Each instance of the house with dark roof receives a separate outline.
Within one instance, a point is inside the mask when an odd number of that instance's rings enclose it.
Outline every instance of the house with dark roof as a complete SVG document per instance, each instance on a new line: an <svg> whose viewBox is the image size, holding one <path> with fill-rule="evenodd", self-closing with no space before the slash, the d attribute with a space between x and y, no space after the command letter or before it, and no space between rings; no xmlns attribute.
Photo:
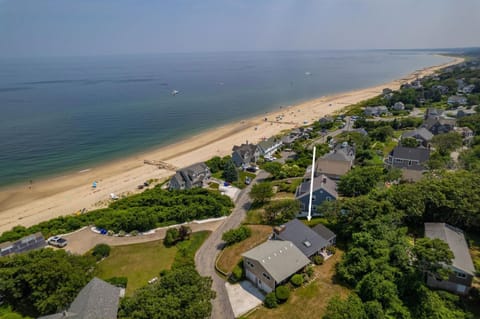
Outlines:
<svg viewBox="0 0 480 319"><path fill-rule="evenodd" d="M291 276L305 268L311 262L291 241L271 240L267 241L252 249L242 254L246 278L252 282L256 287L268 293L274 291L276 287L288 281Z"/></svg>
<svg viewBox="0 0 480 319"><path fill-rule="evenodd" d="M430 274L427 275L427 285L433 288L443 289L454 293L463 295L467 294L472 284L473 278L475 275L475 270L465 237L463 231L445 223L425 223L425 237L432 239L439 239L447 243L454 256L451 265L443 265L450 269L451 273L448 279L443 280Z"/></svg>
<svg viewBox="0 0 480 319"><path fill-rule="evenodd" d="M59 319L63 318L86 319L116 319L122 289L114 286L100 279L95 277L81 290L68 309L60 313L41 317L38 319Z"/></svg>
<svg viewBox="0 0 480 319"><path fill-rule="evenodd" d="M248 141L246 144L242 144L239 146L235 145L232 150L232 160L236 167L245 167L256 163L260 155L257 145L253 144L249 144Z"/></svg>
<svg viewBox="0 0 480 319"><path fill-rule="evenodd" d="M456 120L457 119L444 116L435 117L431 116L430 116L423 122L422 127L426 128L428 130L433 134L436 135L451 132L454 128L456 124Z"/></svg>
<svg viewBox="0 0 480 319"><path fill-rule="evenodd" d="M8 242L0 243L0 257L9 255L10 254L16 254L25 252L36 249L44 248L47 244L43 236L40 232L24 237L14 242Z"/></svg>
<svg viewBox="0 0 480 319"><path fill-rule="evenodd" d="M321 157L316 161L315 170L315 176L319 176L324 175L332 179L337 180L351 169L353 165L355 157L355 149L346 142L336 144L333 151ZM303 178L307 180L310 179L310 174L307 173Z"/></svg>
<svg viewBox="0 0 480 319"><path fill-rule="evenodd" d="M380 116L386 114L388 114L388 108L385 106L366 106L364 110L364 114L367 116Z"/></svg>
<svg viewBox="0 0 480 319"><path fill-rule="evenodd" d="M389 167L397 168L402 170L402 176L404 180L414 181L418 181L422 176L423 172L426 171L426 164L430 157L430 149L424 148L413 148L398 146L393 149L385 160L385 164Z"/></svg>
<svg viewBox="0 0 480 319"><path fill-rule="evenodd" d="M388 165L397 168L424 169L423 165L429 160L430 150L426 148L412 148L400 146L396 146L391 152L388 156L386 162Z"/></svg>
<svg viewBox="0 0 480 319"><path fill-rule="evenodd" d="M259 143L258 142L258 146L259 154L266 157L271 156L282 146L282 142L281 140L276 138L277 137L271 137Z"/></svg>
<svg viewBox="0 0 480 319"><path fill-rule="evenodd" d="M320 215L317 211L317 207L325 201L330 201L338 199L337 186L336 182L324 175L313 178L312 205L312 215ZM295 193L295 198L300 201L301 205L301 210L298 216L306 216L308 212L310 196L310 191L311 181L307 180L298 186Z"/></svg>
<svg viewBox="0 0 480 319"><path fill-rule="evenodd" d="M417 140L420 144L426 147L428 146L430 142L434 135L424 127L422 127L412 131L408 131L402 134L401 138L403 139L408 138L413 138Z"/></svg>
<svg viewBox="0 0 480 319"><path fill-rule="evenodd" d="M466 105L467 103L467 98L464 96L456 95L452 95L454 96L450 96L447 101L447 104L452 106L459 105Z"/></svg>
<svg viewBox="0 0 480 319"><path fill-rule="evenodd" d="M272 239L276 240L291 241L306 257L311 258L316 255L322 254L322 255L326 254L326 248L331 245L327 240L322 237L316 232L297 219L294 219L285 224L274 228Z"/></svg>
<svg viewBox="0 0 480 319"><path fill-rule="evenodd" d="M315 232L322 238L326 241L327 241L330 246L332 246L336 244L336 234L328 228L322 224L318 224L311 229Z"/></svg>
<svg viewBox="0 0 480 319"><path fill-rule="evenodd" d="M175 189L179 190L186 189L190 189L196 187L203 187L208 180L212 176L208 167L205 163L201 162L192 165L181 169L177 171L170 181L169 185L170 189Z"/></svg>

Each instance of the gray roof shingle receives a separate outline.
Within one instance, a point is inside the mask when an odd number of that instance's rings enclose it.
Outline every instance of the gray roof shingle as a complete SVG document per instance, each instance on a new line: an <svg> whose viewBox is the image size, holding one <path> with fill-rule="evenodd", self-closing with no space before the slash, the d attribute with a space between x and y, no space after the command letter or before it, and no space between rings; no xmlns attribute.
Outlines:
<svg viewBox="0 0 480 319"><path fill-rule="evenodd" d="M397 146L392 150L391 155L396 158L406 159L417 160L421 163L428 161L430 154L430 150L425 148L412 148L400 146Z"/></svg>
<svg viewBox="0 0 480 319"><path fill-rule="evenodd" d="M310 261L292 242L276 240L267 240L267 241L243 254L241 256L258 261L277 283L281 282L289 277L310 263Z"/></svg>
<svg viewBox="0 0 480 319"><path fill-rule="evenodd" d="M328 228L322 224L319 224L312 228L313 232L314 231L321 237L325 240L328 241L335 237L336 237L335 233L333 232Z"/></svg>
<svg viewBox="0 0 480 319"><path fill-rule="evenodd" d="M307 226L297 219L294 219L283 225L283 230L276 235L279 239L292 242L298 249L300 249L305 256L309 257L321 250L329 245L328 241L324 239L309 227Z"/></svg>
<svg viewBox="0 0 480 319"><path fill-rule="evenodd" d="M454 258L451 265L473 276L475 275L475 270L463 231L445 223L425 223L425 236L432 239L440 239L447 243L454 256Z"/></svg>

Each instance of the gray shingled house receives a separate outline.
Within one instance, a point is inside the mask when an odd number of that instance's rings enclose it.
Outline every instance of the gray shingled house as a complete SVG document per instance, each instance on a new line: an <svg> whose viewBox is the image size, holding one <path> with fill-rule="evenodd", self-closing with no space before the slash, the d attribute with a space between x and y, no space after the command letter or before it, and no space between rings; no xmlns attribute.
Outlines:
<svg viewBox="0 0 480 319"><path fill-rule="evenodd" d="M326 241L328 242L330 246L332 246L336 244L336 234L328 228L322 224L318 224L311 229L314 231L321 237Z"/></svg>
<svg viewBox="0 0 480 319"><path fill-rule="evenodd" d="M314 177L313 183L312 200L312 215L319 215L316 211L317 207L318 206L325 201L337 200L338 194L336 190L337 186L336 182L324 175L318 177ZM295 198L300 201L301 205L301 210L298 216L306 216L308 212L310 196L310 180L307 180L298 186L295 194Z"/></svg>
<svg viewBox="0 0 480 319"><path fill-rule="evenodd" d="M271 156L282 146L282 142L281 140L274 137L271 137L259 143L258 144L258 150L260 155L263 156Z"/></svg>
<svg viewBox="0 0 480 319"><path fill-rule="evenodd" d="M413 148L398 146L393 149L385 160L386 167L390 167L397 168L402 170L402 179L410 181L418 181L423 176L423 172L426 171L426 164L430 157L430 149L424 148Z"/></svg>
<svg viewBox="0 0 480 319"><path fill-rule="evenodd" d="M310 258L318 254L324 255L326 252L326 248L331 245L328 241L322 237L316 232L297 219L293 219L285 224L274 228L272 239L276 240L291 241L306 257Z"/></svg>
<svg viewBox="0 0 480 319"><path fill-rule="evenodd" d="M232 159L236 167L247 166L253 163L256 163L260 155L257 145L253 144L247 144L242 144L239 146L235 145L232 150Z"/></svg>
<svg viewBox="0 0 480 319"><path fill-rule="evenodd" d="M0 257L5 256L11 254L26 252L31 250L38 249L45 247L47 244L43 236L40 232L24 237L14 242L8 242L0 243Z"/></svg>
<svg viewBox="0 0 480 319"><path fill-rule="evenodd" d="M417 140L420 144L426 147L428 146L434 135L424 127L422 127L412 131L408 131L402 134L401 138L403 139L408 138L413 138Z"/></svg>
<svg viewBox="0 0 480 319"><path fill-rule="evenodd" d="M41 317L38 319L56 319L67 318L90 319L117 319L117 314L121 289L110 284L100 279L95 277L81 290L68 309L68 310L55 314Z"/></svg>
<svg viewBox="0 0 480 319"><path fill-rule="evenodd" d="M287 282L290 277L301 270L311 262L292 242L276 240L267 240L267 241L252 249L242 254L246 278L252 282L257 287L267 293L274 291L277 286Z"/></svg>
<svg viewBox="0 0 480 319"><path fill-rule="evenodd" d="M196 187L202 187L207 180L212 176L208 167L205 163L201 162L192 165L181 169L177 171L170 181L169 185L170 189L190 189Z"/></svg>
<svg viewBox="0 0 480 319"><path fill-rule="evenodd" d="M447 243L454 256L452 263L448 267L453 271L447 280L443 280L427 274L427 285L433 288L437 288L447 290L457 294L463 295L468 293L475 275L475 270L463 231L459 229L444 223L425 223L425 237L433 239L440 239Z"/></svg>
<svg viewBox="0 0 480 319"><path fill-rule="evenodd" d="M348 172L352 168L355 158L355 149L346 142L337 144L334 148L333 151L321 157L316 161L315 170L315 176L325 175L332 179L338 180L342 176ZM307 180L311 178L307 171L307 173L304 178Z"/></svg>

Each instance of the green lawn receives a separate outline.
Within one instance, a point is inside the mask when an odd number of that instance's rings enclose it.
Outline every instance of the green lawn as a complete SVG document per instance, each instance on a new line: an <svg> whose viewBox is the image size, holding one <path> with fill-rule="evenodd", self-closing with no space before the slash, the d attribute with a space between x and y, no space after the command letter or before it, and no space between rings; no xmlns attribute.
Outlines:
<svg viewBox="0 0 480 319"><path fill-rule="evenodd" d="M176 246L167 248L163 245L163 240L146 243L111 247L110 256L105 259L98 264L96 275L102 279L108 279L112 277L128 277L128 283L126 293L129 297L135 290L147 284L149 280L154 277L158 277L161 270L170 269L178 250Z"/></svg>
<svg viewBox="0 0 480 319"><path fill-rule="evenodd" d="M211 233L207 231L201 231L192 234L189 240L179 243L175 246L168 248L165 247L162 240L146 243L111 247L111 251L109 256L98 264L96 272L96 276L102 279L108 279L112 277L128 277L128 282L126 292L127 296L131 296L135 290L147 284L150 279L159 276L160 271L170 269L174 263L178 265L182 265L188 263L192 263L195 253Z"/></svg>
<svg viewBox="0 0 480 319"><path fill-rule="evenodd" d="M30 317L24 317L20 314L12 311L12 310L9 306L5 306L4 304L4 306L0 306L0 319L30 319Z"/></svg>

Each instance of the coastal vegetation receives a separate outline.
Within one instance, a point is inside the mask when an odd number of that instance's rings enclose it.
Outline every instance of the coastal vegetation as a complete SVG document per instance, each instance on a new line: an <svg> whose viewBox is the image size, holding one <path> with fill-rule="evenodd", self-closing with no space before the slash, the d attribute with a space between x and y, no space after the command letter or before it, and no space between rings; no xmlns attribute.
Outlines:
<svg viewBox="0 0 480 319"><path fill-rule="evenodd" d="M0 293L5 303L21 314L33 317L53 313L66 307L72 302L81 288L92 278L96 260L90 256L80 256L68 254L63 250L42 249L21 254L0 258Z"/></svg>
<svg viewBox="0 0 480 319"><path fill-rule="evenodd" d="M184 241L177 244L177 252L170 270L162 272L160 278L157 282L143 287L135 291L133 296L122 299L118 315L119 318L131 318L148 319L152 318L179 319L187 318L200 319L209 317L212 310L211 299L215 298L215 292L211 290L212 283L212 279L208 277L201 277L195 269L194 260L195 253L208 236L209 232L199 232L192 235L190 240Z"/></svg>
<svg viewBox="0 0 480 319"><path fill-rule="evenodd" d="M181 223L188 221L229 215L233 204L229 197L222 195L217 192L199 188L187 190L164 190L157 186L142 193L121 199L110 204L108 208L100 209L76 216L62 216L27 228L20 226L15 227L10 231L4 232L0 238L0 242L15 240L27 235L40 232L46 237L69 232L76 230L84 226L91 225L118 233L122 232L145 231L158 227Z"/></svg>

